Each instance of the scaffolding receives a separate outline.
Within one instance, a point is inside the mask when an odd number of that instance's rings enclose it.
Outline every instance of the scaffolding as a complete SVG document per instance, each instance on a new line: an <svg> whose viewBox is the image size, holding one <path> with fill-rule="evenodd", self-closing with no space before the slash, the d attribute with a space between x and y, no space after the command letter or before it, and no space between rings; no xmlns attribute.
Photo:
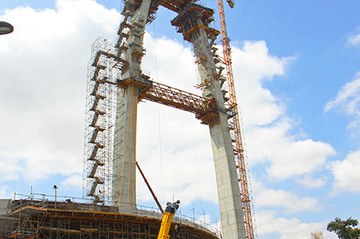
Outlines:
<svg viewBox="0 0 360 239"><path fill-rule="evenodd" d="M104 202L109 200L111 194L112 182L112 166L114 131L116 101L118 89L114 84L118 76L125 70L127 66L126 62L120 59L117 55L117 51L109 41L99 37L93 44L91 58L88 65L87 97L86 104L86 127L85 131L84 162L84 174L83 192L85 197L92 197L95 202Z"/></svg>
<svg viewBox="0 0 360 239"><path fill-rule="evenodd" d="M161 221L161 214L155 211L146 210L140 209L124 211L119 213L117 208L112 206L102 206L92 203L78 203L73 200L57 201L50 201L46 198L35 198L33 196L22 199L17 199L13 200L8 214L9 218L15 218L3 237L7 239L16 238L68 239L122 239L126 238L137 239L156 239L159 230ZM219 232L205 224L199 224L193 219L185 217L180 214L175 219L171 229L171 238L198 239L215 239L219 238Z"/></svg>

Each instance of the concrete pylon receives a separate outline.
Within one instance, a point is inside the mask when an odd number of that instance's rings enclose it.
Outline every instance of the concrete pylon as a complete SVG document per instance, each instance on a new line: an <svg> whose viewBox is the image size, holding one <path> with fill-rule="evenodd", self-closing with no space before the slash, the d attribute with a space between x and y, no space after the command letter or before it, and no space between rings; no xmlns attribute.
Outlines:
<svg viewBox="0 0 360 239"><path fill-rule="evenodd" d="M236 168L235 159L229 127L227 109L226 111L224 97L221 88L220 82L216 77L218 74L216 66L214 54L212 51L210 42L217 37L211 35L213 31L207 25L212 19L213 10L194 4L193 7L190 5L180 13L171 23L180 28L184 36L184 38L193 44L194 51L202 84L207 85L202 88L203 92L203 96L215 98L219 115L219 121L209 126L215 167L222 231L223 238L230 239L246 239L246 236L239 184Z"/></svg>
<svg viewBox="0 0 360 239"><path fill-rule="evenodd" d="M113 204L118 206L119 210L124 209L136 209L136 134L137 116L138 90L132 81L140 81L142 73L141 70L141 61L144 54L143 43L143 37L147 20L151 0L143 0L140 6L134 7L134 3L130 1L125 1L125 7L128 5L126 18L123 19L128 28L123 31L127 38L123 45L126 50L120 53L122 58L128 62L128 67L121 76L121 80L130 82L125 89L119 89L117 100L115 129L114 144L112 190L112 198Z"/></svg>
<svg viewBox="0 0 360 239"><path fill-rule="evenodd" d="M207 35L204 29L199 28L198 32L200 37L194 38L193 41L195 56L198 58L206 56L207 61L199 62L198 67L201 79L203 81L211 79L212 85L202 93L208 97L210 93L216 100L219 111L219 123L209 127L210 132L215 169L218 195L220 212L223 238L234 239L246 239L244 223L244 219L238 178L236 170L235 160L228 123L228 116L225 109L223 97L219 81L214 80L213 76L216 71L215 63L211 54L210 46L207 40ZM197 21L201 21L199 17Z"/></svg>

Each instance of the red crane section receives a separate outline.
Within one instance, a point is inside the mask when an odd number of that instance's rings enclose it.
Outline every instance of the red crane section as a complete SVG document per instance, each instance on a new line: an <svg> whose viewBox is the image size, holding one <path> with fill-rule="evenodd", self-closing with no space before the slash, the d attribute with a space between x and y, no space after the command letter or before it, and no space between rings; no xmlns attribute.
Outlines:
<svg viewBox="0 0 360 239"><path fill-rule="evenodd" d="M230 129L235 141L233 145L234 152L237 165L241 196L242 204L244 215L244 219L246 235L247 239L255 239L252 216L250 195L249 194L248 180L244 150L244 146L242 140L242 134L239 121L240 120L236 96L233 73L232 65L231 52L230 41L227 32L225 14L223 2L222 0L217 0L220 20L222 40L223 52L223 61L225 65L226 71L226 80L228 84L229 99L228 103L230 107L235 115L232 119L232 123L233 127ZM227 0L228 4L232 9L234 6L234 2L231 0Z"/></svg>

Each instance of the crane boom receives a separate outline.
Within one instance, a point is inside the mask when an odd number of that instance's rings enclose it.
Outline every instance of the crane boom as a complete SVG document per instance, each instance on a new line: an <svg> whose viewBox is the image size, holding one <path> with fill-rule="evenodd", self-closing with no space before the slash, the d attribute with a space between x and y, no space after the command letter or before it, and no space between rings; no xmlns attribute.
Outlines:
<svg viewBox="0 0 360 239"><path fill-rule="evenodd" d="M247 239L255 239L254 233L252 216L251 207L251 202L250 198L248 185L246 165L243 142L242 141L242 134L239 121L240 119L237 104L233 73L232 65L231 52L230 41L228 37L226 25L225 13L224 9L223 0L217 0L220 20L222 40L223 52L223 56L226 72L226 78L228 85L229 95L229 99L228 103L230 108L232 108L235 115L232 122L233 126L231 130L235 138L233 146L238 171L238 175L240 184L241 198L244 216L245 230ZM234 6L234 2L231 0L227 0L228 4L232 9Z"/></svg>
<svg viewBox="0 0 360 239"><path fill-rule="evenodd" d="M170 238L169 234L171 226L172 221L176 211L179 207L180 202L178 199L176 202L172 203L168 202L164 213L162 218L161 225L158 235L158 239L168 239Z"/></svg>

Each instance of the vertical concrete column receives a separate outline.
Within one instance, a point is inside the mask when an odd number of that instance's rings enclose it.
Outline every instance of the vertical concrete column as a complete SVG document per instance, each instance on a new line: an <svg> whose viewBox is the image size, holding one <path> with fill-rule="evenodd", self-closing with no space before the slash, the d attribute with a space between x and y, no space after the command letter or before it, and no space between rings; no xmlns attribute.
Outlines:
<svg viewBox="0 0 360 239"><path fill-rule="evenodd" d="M118 206L120 210L132 209L136 208L136 134L137 116L138 90L132 82L141 79L141 62L143 54L143 37L147 20L151 0L143 0L140 6L135 10L134 14L129 21L131 28L128 39L126 43L127 50L124 55L125 60L129 63L128 70L121 76L122 80L127 80L131 83L123 90L119 90L117 101L114 146L112 190L112 198L113 204Z"/></svg>
<svg viewBox="0 0 360 239"><path fill-rule="evenodd" d="M112 183L112 197L113 203L119 207L119 209L131 209L136 208L136 177L135 173L136 167L136 134L137 112L137 105L138 101L136 89L132 84L122 92L123 96L118 98L117 113L116 118L114 146L113 176Z"/></svg>
<svg viewBox="0 0 360 239"><path fill-rule="evenodd" d="M207 97L211 96L216 99L220 119L218 124L210 127L210 131L215 168L220 212L223 238L230 239L246 239L240 191L236 169L235 160L230 133L228 126L228 121L223 98L219 81L214 80L214 76L216 72L215 62L211 51L208 37L204 27L199 27L196 33L192 34L191 40L194 47L194 52L197 59L199 73L202 81L208 80L212 81L212 85L203 91L203 95ZM199 16L197 20L198 26L204 26Z"/></svg>

